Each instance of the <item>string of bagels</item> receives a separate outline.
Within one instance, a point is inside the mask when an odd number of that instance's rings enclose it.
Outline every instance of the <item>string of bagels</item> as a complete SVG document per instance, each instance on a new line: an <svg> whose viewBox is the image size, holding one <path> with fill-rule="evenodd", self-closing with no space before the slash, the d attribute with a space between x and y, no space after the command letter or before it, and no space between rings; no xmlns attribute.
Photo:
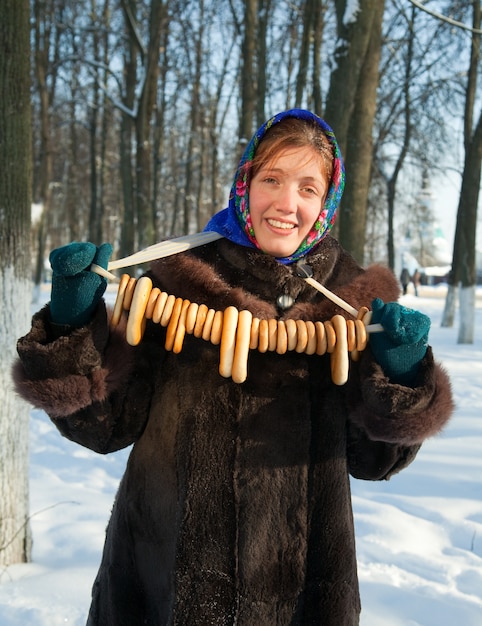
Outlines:
<svg viewBox="0 0 482 626"><path fill-rule="evenodd" d="M290 350L310 355L330 353L331 375L334 385L344 385L348 379L349 369L349 356L355 362L367 345L369 333L383 331L381 324L371 324L371 311L366 307L356 309L314 279L308 265L297 264L297 274L313 287L351 315L354 319L347 319L341 315L336 315L325 321L258 319L248 310L239 310L231 305L223 311L217 311L204 304L195 303L165 292L154 286L147 275L137 279L123 273L119 280L112 271L176 254L221 238L217 232L202 232L158 243L130 256L109 262L107 270L93 263L90 269L110 280L119 282L118 290L110 323L112 328L117 326L124 312L128 313L126 332L126 341L133 346L140 344L148 319L166 328L165 349L177 353L181 351L186 333L220 346L219 374L238 383L244 383L248 375L248 359L250 350L283 354Z"/></svg>

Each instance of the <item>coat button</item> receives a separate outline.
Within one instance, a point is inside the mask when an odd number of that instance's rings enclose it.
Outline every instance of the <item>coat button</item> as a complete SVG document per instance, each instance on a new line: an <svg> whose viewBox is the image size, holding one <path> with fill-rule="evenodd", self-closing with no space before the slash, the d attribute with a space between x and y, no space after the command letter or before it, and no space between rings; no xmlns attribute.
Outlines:
<svg viewBox="0 0 482 626"><path fill-rule="evenodd" d="M291 296L287 294L283 294L279 296L278 297L276 301L278 307L282 310L286 310L292 307L295 301L295 299Z"/></svg>

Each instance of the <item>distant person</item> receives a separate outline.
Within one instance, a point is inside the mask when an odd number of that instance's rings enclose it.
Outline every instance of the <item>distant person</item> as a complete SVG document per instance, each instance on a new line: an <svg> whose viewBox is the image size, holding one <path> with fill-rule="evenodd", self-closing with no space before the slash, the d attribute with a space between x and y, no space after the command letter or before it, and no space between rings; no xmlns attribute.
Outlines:
<svg viewBox="0 0 482 626"><path fill-rule="evenodd" d="M418 296L418 287L420 286L421 276L420 272L416 268L412 277L412 281L414 286L415 296Z"/></svg>
<svg viewBox="0 0 482 626"><path fill-rule="evenodd" d="M407 268L405 267L404 266L401 273L400 280L402 287L403 291L403 295L406 295L407 293L408 286L410 282L410 274Z"/></svg>

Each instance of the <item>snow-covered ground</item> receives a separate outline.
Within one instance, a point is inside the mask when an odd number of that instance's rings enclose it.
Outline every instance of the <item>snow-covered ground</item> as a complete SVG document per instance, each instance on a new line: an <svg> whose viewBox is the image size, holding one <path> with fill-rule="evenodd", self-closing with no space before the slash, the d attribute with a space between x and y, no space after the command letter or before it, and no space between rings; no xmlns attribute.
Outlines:
<svg viewBox="0 0 482 626"><path fill-rule="evenodd" d="M457 345L458 317L453 328L441 328L440 323L444 302L444 287L422 289L419 299L411 293L401 299L405 305L420 309L432 317L430 340L437 358L450 371L457 407L452 422L441 435L426 442L411 466L388 482L376 483L352 481L362 604L361 626L482 626L482 360L482 291L478 294L476 318L476 339L473 345ZM125 468L128 450L102 457L62 439L43 412L32 410L31 426L31 523L33 534L33 562L0 570L0 625L5 626L80 626L85 624L91 588L100 559L105 529L119 480Z"/></svg>

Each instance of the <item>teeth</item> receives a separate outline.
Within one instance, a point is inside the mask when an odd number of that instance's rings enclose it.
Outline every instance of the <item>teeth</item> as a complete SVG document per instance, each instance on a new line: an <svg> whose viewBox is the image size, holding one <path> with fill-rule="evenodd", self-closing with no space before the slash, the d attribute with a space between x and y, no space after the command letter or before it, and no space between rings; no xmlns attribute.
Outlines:
<svg viewBox="0 0 482 626"><path fill-rule="evenodd" d="M272 226L276 228L284 229L289 230L294 228L296 227L292 224L287 223L278 221L273 219L268 219L268 223Z"/></svg>

